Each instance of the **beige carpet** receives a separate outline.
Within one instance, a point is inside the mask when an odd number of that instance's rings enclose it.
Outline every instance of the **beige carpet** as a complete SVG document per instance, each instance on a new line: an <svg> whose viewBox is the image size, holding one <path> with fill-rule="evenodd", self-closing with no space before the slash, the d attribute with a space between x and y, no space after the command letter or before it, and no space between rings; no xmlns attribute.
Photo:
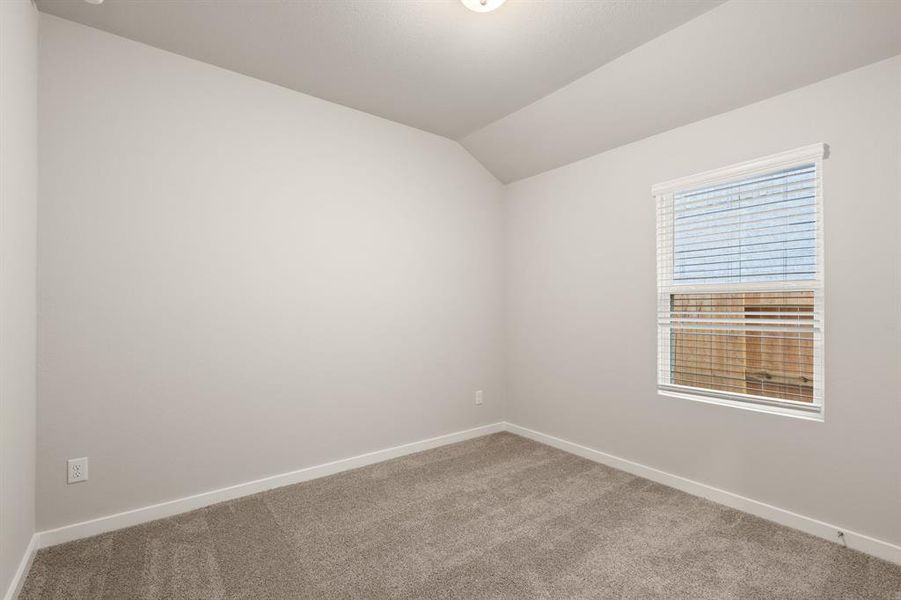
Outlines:
<svg viewBox="0 0 901 600"><path fill-rule="evenodd" d="M901 599L901 568L850 550L507 433L501 433L206 508L183 515L39 551L21 597L27 600L124 599L511 599L813 599Z"/></svg>

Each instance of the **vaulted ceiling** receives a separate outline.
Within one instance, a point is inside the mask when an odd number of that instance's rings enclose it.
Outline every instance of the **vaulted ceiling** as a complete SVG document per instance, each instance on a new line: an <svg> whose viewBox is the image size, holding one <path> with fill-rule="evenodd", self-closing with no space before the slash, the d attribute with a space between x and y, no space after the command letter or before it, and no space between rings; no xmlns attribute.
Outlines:
<svg viewBox="0 0 901 600"><path fill-rule="evenodd" d="M107 0L99 6L76 0L37 0L39 10L454 139L459 141L503 182L516 180L631 141L759 100L901 52L901 2L894 0L801 0L793 2L694 0L509 0L494 13L471 13L457 0L228 0Z"/></svg>
<svg viewBox="0 0 901 600"><path fill-rule="evenodd" d="M462 138L461 143L504 183L523 178L674 128L759 101L901 53L901 0L792 0L782 1L732 0L614 60L544 98Z"/></svg>

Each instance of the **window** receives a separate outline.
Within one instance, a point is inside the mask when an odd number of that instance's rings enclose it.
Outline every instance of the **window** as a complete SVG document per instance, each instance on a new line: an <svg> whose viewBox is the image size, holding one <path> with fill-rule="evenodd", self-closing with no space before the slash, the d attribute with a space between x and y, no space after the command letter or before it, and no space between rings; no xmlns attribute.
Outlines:
<svg viewBox="0 0 901 600"><path fill-rule="evenodd" d="M821 166L826 147L820 144L653 187L657 208L658 264L658 390L663 394L821 420L823 408L823 279Z"/></svg>

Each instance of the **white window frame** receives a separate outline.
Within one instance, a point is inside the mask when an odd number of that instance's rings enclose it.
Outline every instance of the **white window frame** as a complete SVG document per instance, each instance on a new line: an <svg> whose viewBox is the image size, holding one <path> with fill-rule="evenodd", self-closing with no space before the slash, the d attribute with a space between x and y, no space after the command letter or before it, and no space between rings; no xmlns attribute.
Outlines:
<svg viewBox="0 0 901 600"><path fill-rule="evenodd" d="M658 300L657 304L658 316L672 293L708 292L814 291L814 402L810 403L686 386L672 383L671 368L665 368L661 357L670 355L670 336L662 334L662 326L658 324L658 395L673 397L823 422L825 415L824 373L824 350L825 344L824 309L823 178L822 162L828 155L828 146L822 142L793 150L654 185L651 190L657 206L657 265L658 273L657 290ZM665 203L672 202L675 194L704 187L719 185L805 164L814 164L816 169L815 205L817 210L816 237L816 279L804 281L717 284L697 284L679 285L672 282L673 262L672 236L668 249L665 232L671 230L672 223L667 230L660 221Z"/></svg>

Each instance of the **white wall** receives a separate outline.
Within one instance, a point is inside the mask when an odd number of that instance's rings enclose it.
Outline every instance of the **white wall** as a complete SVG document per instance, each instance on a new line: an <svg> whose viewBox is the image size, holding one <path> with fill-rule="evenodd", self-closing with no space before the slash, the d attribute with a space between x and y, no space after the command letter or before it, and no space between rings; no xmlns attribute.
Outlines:
<svg viewBox="0 0 901 600"><path fill-rule="evenodd" d="M46 15L41 15L39 312L38 529L49 528L496 421L502 417L502 186L455 142ZM90 481L66 487L65 459L83 456L90 458ZM485 390L485 406L473 406L476 389Z"/></svg>
<svg viewBox="0 0 901 600"><path fill-rule="evenodd" d="M509 418L512 422L894 543L901 543L901 434L901 369L901 295L898 242L901 177L901 57L895 57L796 91L619 148L508 186L508 371ZM817 423L656 395L655 264L655 207L650 192L651 184L817 142L829 143L832 155L824 163L826 294L826 421Z"/></svg>
<svg viewBox="0 0 901 600"><path fill-rule="evenodd" d="M29 0L4 1L0 5L0 594L4 593L21 561L34 531L35 517L34 477L35 473L35 273L37 181L37 99L38 13Z"/></svg>

